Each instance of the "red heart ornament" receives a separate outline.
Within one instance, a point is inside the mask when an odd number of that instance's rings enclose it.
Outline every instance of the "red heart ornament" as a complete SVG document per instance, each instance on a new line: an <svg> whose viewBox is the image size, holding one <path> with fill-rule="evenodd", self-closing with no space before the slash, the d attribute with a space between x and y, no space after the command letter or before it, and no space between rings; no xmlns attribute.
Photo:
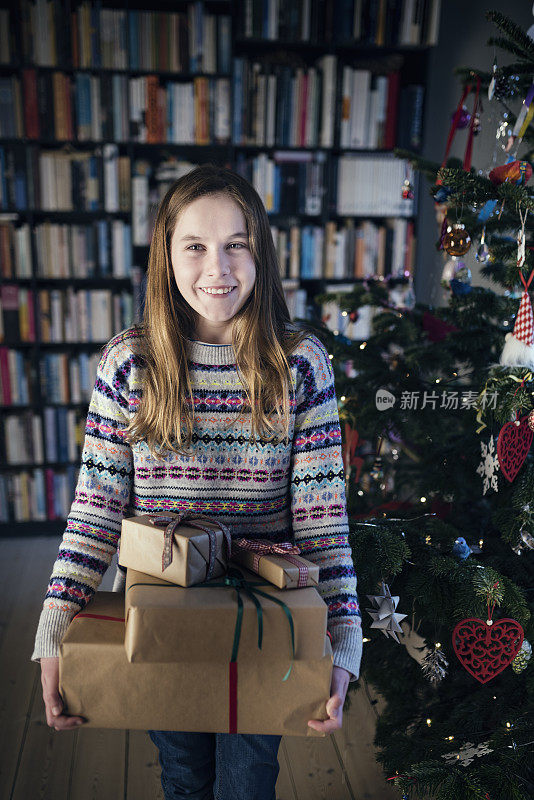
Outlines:
<svg viewBox="0 0 534 800"><path fill-rule="evenodd" d="M519 421L519 425L516 424L517 420L512 422L508 422L502 427L498 437L497 446L497 452L500 468L506 478L509 482L513 481L524 462L531 446L534 433L530 428L528 424L528 415L526 415Z"/></svg>
<svg viewBox="0 0 534 800"><path fill-rule="evenodd" d="M511 663L519 651L523 642L524 634L521 625L512 619L501 619L490 624L477 618L468 618L457 623L452 634L452 642L454 650L463 667L474 677L483 684L493 679Z"/></svg>

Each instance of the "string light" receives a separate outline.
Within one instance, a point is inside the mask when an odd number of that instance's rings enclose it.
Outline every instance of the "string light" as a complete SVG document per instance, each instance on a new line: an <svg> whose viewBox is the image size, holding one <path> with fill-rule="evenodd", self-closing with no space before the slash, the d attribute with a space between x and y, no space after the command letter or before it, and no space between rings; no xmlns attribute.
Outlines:
<svg viewBox="0 0 534 800"><path fill-rule="evenodd" d="M364 492L362 490L358 490L357 494L359 495L357 496L363 496Z"/></svg>
<svg viewBox="0 0 534 800"><path fill-rule="evenodd" d="M440 379L438 379L440 378L436 379L435 383L438 384L440 383Z"/></svg>
<svg viewBox="0 0 534 800"><path fill-rule="evenodd" d="M431 536L429 535L427 535L425 539L425 543L428 545L432 544L431 543Z"/></svg>
<svg viewBox="0 0 534 800"><path fill-rule="evenodd" d="M363 637L362 641L365 643L371 641L369 638L365 637Z"/></svg>
<svg viewBox="0 0 534 800"><path fill-rule="evenodd" d="M341 314L343 316L347 316L348 312L346 311L342 311Z"/></svg>
<svg viewBox="0 0 534 800"><path fill-rule="evenodd" d="M440 642L436 642L435 645L436 649L437 649L441 648L441 644Z"/></svg>
<svg viewBox="0 0 534 800"><path fill-rule="evenodd" d="M365 349L367 342L363 342L360 346L359 349L363 350L364 349Z"/></svg>
<svg viewBox="0 0 534 800"><path fill-rule="evenodd" d="M485 540L481 539L479 541L479 547L482 548L483 546L483 541Z"/></svg>
<svg viewBox="0 0 534 800"><path fill-rule="evenodd" d="M426 723L429 728L431 726L431 722L432 722L430 718L427 718Z"/></svg>
<svg viewBox="0 0 534 800"><path fill-rule="evenodd" d="M523 747L528 746L534 744L534 741L531 741L527 742L517 745L515 741L512 741L512 745L508 745L507 748L516 750L515 749L519 747Z"/></svg>
<svg viewBox="0 0 534 800"><path fill-rule="evenodd" d="M329 354L329 358L332 359L333 359L333 354Z"/></svg>
<svg viewBox="0 0 534 800"><path fill-rule="evenodd" d="M422 496L420 499L421 504L426 502L426 497Z"/></svg>
<svg viewBox="0 0 534 800"><path fill-rule="evenodd" d="M341 402L345 402L346 398L347 397L343 396L340 398Z"/></svg>

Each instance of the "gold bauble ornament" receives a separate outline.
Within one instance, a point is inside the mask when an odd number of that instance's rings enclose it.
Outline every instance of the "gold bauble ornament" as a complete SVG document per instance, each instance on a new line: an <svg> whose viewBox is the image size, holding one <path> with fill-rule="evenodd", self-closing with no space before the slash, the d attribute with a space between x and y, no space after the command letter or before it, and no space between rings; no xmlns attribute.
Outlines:
<svg viewBox="0 0 534 800"><path fill-rule="evenodd" d="M450 256L462 256L468 251L471 245L471 238L463 223L449 223L443 238L443 248Z"/></svg>

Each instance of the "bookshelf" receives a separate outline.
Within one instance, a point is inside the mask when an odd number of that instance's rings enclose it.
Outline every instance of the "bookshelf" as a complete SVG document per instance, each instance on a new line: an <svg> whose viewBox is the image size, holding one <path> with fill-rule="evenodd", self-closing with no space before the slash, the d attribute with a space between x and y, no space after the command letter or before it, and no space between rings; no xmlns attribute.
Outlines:
<svg viewBox="0 0 534 800"><path fill-rule="evenodd" d="M102 346L116 333L141 318L143 280L153 222L160 198L176 178L208 159L237 170L253 183L268 209L288 306L293 317L321 316L312 298L328 286L343 287L370 276L408 281L414 265L417 186L408 166L393 156L394 145L419 150L429 47L437 42L440 0L308 0L291 7L274 0L154 0L147 9L146 0L22 0L16 10L0 1L0 396L0 535L61 533L74 495L88 405ZM415 199L401 197L404 179L415 185Z"/></svg>

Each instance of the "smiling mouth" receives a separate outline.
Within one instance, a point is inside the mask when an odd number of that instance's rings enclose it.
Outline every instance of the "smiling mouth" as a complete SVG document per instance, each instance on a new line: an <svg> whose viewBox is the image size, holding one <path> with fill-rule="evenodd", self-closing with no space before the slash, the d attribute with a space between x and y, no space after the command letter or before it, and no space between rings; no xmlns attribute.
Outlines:
<svg viewBox="0 0 534 800"><path fill-rule="evenodd" d="M236 287L232 287L228 290L213 290L209 291L199 286L200 291L207 295L221 297L226 296L231 294Z"/></svg>

